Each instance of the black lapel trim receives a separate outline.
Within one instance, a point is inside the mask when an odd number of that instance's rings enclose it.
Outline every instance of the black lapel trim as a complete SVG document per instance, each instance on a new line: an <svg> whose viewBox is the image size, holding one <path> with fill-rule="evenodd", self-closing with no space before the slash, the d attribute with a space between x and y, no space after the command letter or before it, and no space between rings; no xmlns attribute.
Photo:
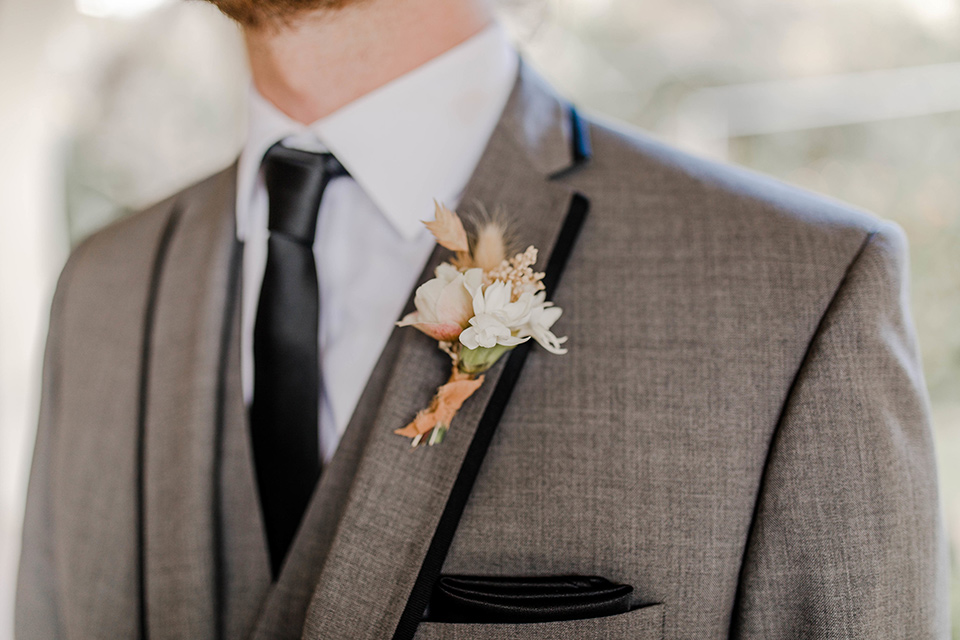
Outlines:
<svg viewBox="0 0 960 640"><path fill-rule="evenodd" d="M214 529L213 533L214 583L214 608L216 615L215 638L222 638L225 628L224 583L222 489L222 477L223 443L225 428L227 377L231 341L234 335L234 322L240 291L240 277L242 270L243 243L235 239L231 248L227 289L220 340L217 380L214 444L212 507Z"/></svg>
<svg viewBox="0 0 960 640"><path fill-rule="evenodd" d="M592 157L592 147L587 123L581 118L575 107L571 106L569 114L571 126L571 146L572 164L568 167L555 172L548 177L552 180L556 180L567 176L588 164Z"/></svg>
<svg viewBox="0 0 960 640"><path fill-rule="evenodd" d="M511 352L465 456L465 460L454 483L424 560L396 629L393 640L412 640L429 601L483 460L524 365L532 341L528 341ZM545 270L544 283L547 295L551 295L567 262L589 209L589 200L577 192L573 197L557 241Z"/></svg>
<svg viewBox="0 0 960 640"><path fill-rule="evenodd" d="M158 294L164 267L172 239L181 217L182 209L177 205L170 215L160 236L153 262L143 323L143 337L140 363L136 450L137 464L136 474L137 488L137 551L139 608L139 640L147 640L149 636L147 604L146 543L146 498L145 475L146 451L145 444L149 378L152 353L152 345Z"/></svg>

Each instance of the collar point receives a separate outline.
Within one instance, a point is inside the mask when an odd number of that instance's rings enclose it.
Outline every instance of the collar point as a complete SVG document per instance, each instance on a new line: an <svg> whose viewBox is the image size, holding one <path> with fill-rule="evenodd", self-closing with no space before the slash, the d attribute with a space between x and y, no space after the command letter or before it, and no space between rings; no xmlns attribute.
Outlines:
<svg viewBox="0 0 960 640"><path fill-rule="evenodd" d="M422 220L416 220L415 222L396 224L395 227L403 239L408 242L415 241L424 235L426 228Z"/></svg>

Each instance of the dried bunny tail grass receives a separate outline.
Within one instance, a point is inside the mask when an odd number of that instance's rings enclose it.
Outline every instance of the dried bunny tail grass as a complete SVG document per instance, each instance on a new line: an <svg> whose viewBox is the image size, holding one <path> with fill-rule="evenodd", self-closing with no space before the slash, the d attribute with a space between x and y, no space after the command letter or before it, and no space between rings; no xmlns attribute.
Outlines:
<svg viewBox="0 0 960 640"><path fill-rule="evenodd" d="M475 264L486 272L493 270L502 262L507 254L503 228L496 223L488 221L479 226L473 248L473 256Z"/></svg>
<svg viewBox="0 0 960 640"><path fill-rule="evenodd" d="M499 208L490 213L481 202L475 202L476 213L471 218L471 253L473 257L474 266L481 268L486 272L497 268L509 254L513 244L512 228L508 223L508 218L505 212Z"/></svg>

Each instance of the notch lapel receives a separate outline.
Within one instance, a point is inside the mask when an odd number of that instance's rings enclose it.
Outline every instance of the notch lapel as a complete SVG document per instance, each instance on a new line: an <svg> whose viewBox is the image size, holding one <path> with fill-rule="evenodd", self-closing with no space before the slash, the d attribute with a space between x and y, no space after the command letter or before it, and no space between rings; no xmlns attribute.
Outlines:
<svg viewBox="0 0 960 640"><path fill-rule="evenodd" d="M448 376L449 360L430 338L408 327L390 338L397 351L390 371L385 373L381 403L370 414L370 432L357 463L357 473L349 489L307 612L303 638L385 638L393 635L475 433L505 366L503 360L487 373L484 385L464 404L442 445L411 450L409 440L393 434L423 408ZM460 211L468 211L481 205L490 211L503 209L524 247L532 243L540 249L539 267L547 263L575 194L550 178L583 158L584 141L568 106L559 101L523 63L514 90L462 199ZM446 255L435 253L435 262Z"/></svg>

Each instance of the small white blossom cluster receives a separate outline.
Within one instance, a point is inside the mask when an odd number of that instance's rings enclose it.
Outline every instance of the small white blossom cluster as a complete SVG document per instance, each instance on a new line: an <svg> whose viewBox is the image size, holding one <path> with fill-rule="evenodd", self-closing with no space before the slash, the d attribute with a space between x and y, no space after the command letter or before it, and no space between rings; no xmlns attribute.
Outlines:
<svg viewBox="0 0 960 640"><path fill-rule="evenodd" d="M413 326L441 342L458 342L464 347L471 350L493 348L497 346L513 347L532 338L551 353L560 354L567 353L562 346L566 340L553 334L551 329L563 311L547 301L541 280L543 276L532 271L531 266L536 258L536 249L531 247L524 254L520 254L508 265L506 260L496 272L499 277L491 278L477 267L462 272L451 264L441 264L436 271L436 277L420 286L415 295L416 311L403 319L399 326Z"/></svg>
<svg viewBox="0 0 960 640"><path fill-rule="evenodd" d="M503 260L498 267L485 273L484 284L490 284L498 280L510 284L512 289L512 300L516 301L525 292L535 293L544 289L542 280L546 274L539 272L534 272L532 266L537 262L538 250L532 245L524 252L518 254L510 260Z"/></svg>

